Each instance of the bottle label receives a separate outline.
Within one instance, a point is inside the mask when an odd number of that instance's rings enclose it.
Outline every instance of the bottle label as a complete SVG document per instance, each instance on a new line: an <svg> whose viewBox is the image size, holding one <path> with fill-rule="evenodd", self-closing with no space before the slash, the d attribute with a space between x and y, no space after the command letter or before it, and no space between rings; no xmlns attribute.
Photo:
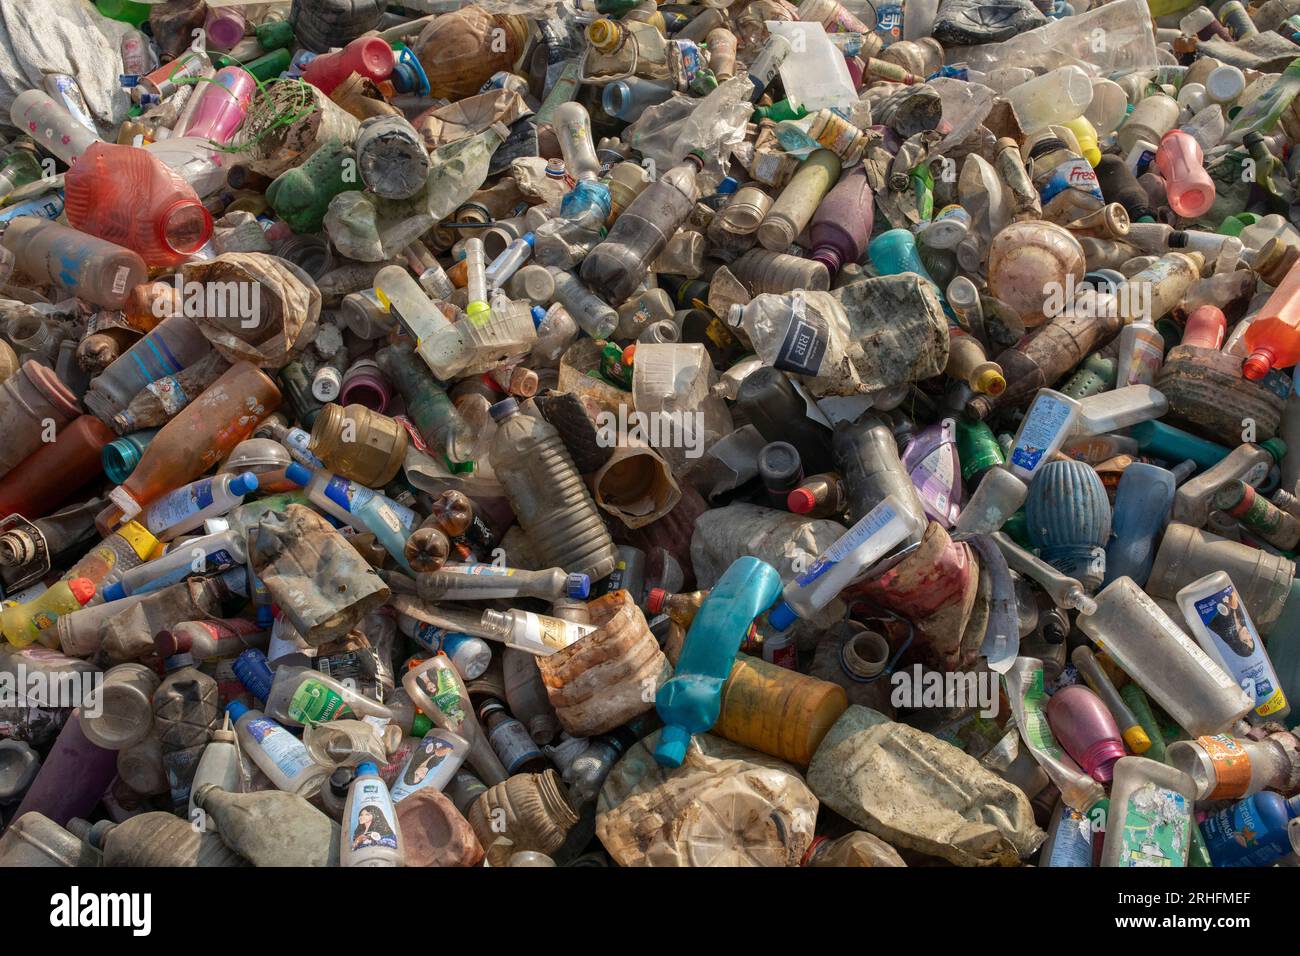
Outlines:
<svg viewBox="0 0 1300 956"><path fill-rule="evenodd" d="M800 587L805 587L828 572L871 537L882 531L899 517L897 510L884 500L828 548L796 581Z"/></svg>
<svg viewBox="0 0 1300 956"><path fill-rule="evenodd" d="M147 390L157 398L165 413L169 416L175 416L188 404L189 400L179 382L175 376L168 376L152 382L146 386Z"/></svg>
<svg viewBox="0 0 1300 956"><path fill-rule="evenodd" d="M355 853L373 847L398 848L397 829L393 819L394 811L388 791L380 778L367 777L354 782L351 798L351 812L347 834L350 850Z"/></svg>
<svg viewBox="0 0 1300 956"><path fill-rule="evenodd" d="M773 364L776 368L793 373L814 376L818 375L827 347L829 331L826 321L818 313L807 310L803 296L795 293L791 319L777 356Z"/></svg>
<svg viewBox="0 0 1300 956"><path fill-rule="evenodd" d="M1092 854L1092 829L1091 822L1086 814L1068 806L1063 806L1051 854L1047 864L1051 867L1090 867Z"/></svg>
<svg viewBox="0 0 1300 956"><path fill-rule="evenodd" d="M117 530L116 534L143 560L153 551L157 544L156 538L144 527L136 521L130 521Z"/></svg>
<svg viewBox="0 0 1300 956"><path fill-rule="evenodd" d="M1268 716L1285 708L1287 703L1263 644L1247 614L1235 587L1230 585L1193 603L1202 634L1208 634L1213 641L1231 676L1255 703L1255 712L1260 716Z"/></svg>
<svg viewBox="0 0 1300 956"><path fill-rule="evenodd" d="M877 7L877 20L875 31L887 45L901 40L904 20L904 5L900 3L883 3Z"/></svg>
<svg viewBox="0 0 1300 956"><path fill-rule="evenodd" d="M542 754L535 744L522 723L516 719L510 718L499 722L489 734L489 741L509 774L513 774L518 767L530 760L541 758Z"/></svg>
<svg viewBox="0 0 1300 956"><path fill-rule="evenodd" d="M392 800L397 803L426 786L442 791L461 764L463 755L458 759L456 755L457 745L440 729L434 729L424 736L412 750L392 788Z"/></svg>
<svg viewBox="0 0 1300 956"><path fill-rule="evenodd" d="M1133 791L1129 798L1120 832L1121 850L1119 865L1123 867L1182 867L1188 856L1190 830L1190 809L1184 796L1176 791L1160 787L1153 783L1145 783Z"/></svg>
<svg viewBox="0 0 1300 956"><path fill-rule="evenodd" d="M354 718L355 714L349 708L341 695L324 683L309 677L300 684L292 696L287 707L288 714L293 719L305 725L326 722L337 719Z"/></svg>
<svg viewBox="0 0 1300 956"><path fill-rule="evenodd" d="M1253 466L1242 476L1242 480L1253 487L1258 487L1263 483L1269 473L1271 464L1269 461L1257 463Z"/></svg>
<svg viewBox="0 0 1300 956"><path fill-rule="evenodd" d="M1041 392L1034 402L1023 424L1011 457L1011 464L1031 474L1037 469L1048 449L1052 447L1062 432L1071 414L1071 405L1058 397Z"/></svg>
<svg viewBox="0 0 1300 956"><path fill-rule="evenodd" d="M1163 359L1163 350L1155 341L1140 337L1134 341L1126 385L1149 385L1154 381Z"/></svg>
<svg viewBox="0 0 1300 956"><path fill-rule="evenodd" d="M453 729L457 729L465 723L466 716L461 703L460 689L453 673L443 668L430 668L417 675L416 683L424 693L433 703L439 712L446 716L453 723Z"/></svg>
<svg viewBox="0 0 1300 956"><path fill-rule="evenodd" d="M1040 187L1040 198L1044 205L1061 193L1067 190L1075 190L1093 195L1100 201L1104 201L1095 171L1086 158L1076 157L1067 160L1054 167Z"/></svg>
<svg viewBox="0 0 1300 956"><path fill-rule="evenodd" d="M119 295L125 293L128 278L130 274L130 266L120 266L115 274L112 285L112 294Z"/></svg>
<svg viewBox="0 0 1300 956"><path fill-rule="evenodd" d="M261 717L250 720L246 727L249 734L259 745L272 762L289 780L293 780L315 765L304 744L270 718Z"/></svg>
<svg viewBox="0 0 1300 956"><path fill-rule="evenodd" d="M1025 739L1035 753L1045 755L1058 762L1063 762L1067 759L1052 731L1046 713L1046 700L1043 670L1037 669L1026 684L1023 699L1023 725Z"/></svg>
<svg viewBox="0 0 1300 956"><path fill-rule="evenodd" d="M1249 756L1241 742L1228 735L1216 735L1197 738L1197 742L1205 752L1211 763L1215 777L1215 787L1206 799L1218 800L1235 799L1243 796L1249 788L1251 776L1251 764Z"/></svg>
<svg viewBox="0 0 1300 956"><path fill-rule="evenodd" d="M145 522L151 528L160 532L180 523L213 504L212 479L208 478L193 483L168 494L149 506L146 512Z"/></svg>
<svg viewBox="0 0 1300 956"><path fill-rule="evenodd" d="M575 642L587 634L596 631L596 627L582 624L531 612L524 612L524 637L530 643L560 650Z"/></svg>

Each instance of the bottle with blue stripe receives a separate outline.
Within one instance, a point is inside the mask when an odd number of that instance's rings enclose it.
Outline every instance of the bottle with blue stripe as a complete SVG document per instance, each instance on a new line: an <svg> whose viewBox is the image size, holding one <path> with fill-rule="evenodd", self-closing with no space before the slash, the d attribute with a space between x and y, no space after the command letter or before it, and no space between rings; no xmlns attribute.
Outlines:
<svg viewBox="0 0 1300 956"><path fill-rule="evenodd" d="M102 373L92 380L84 399L87 408L106 423L111 424L117 414L123 411L135 395L158 379L176 374L210 353L211 346L199 327L190 319L181 314L164 320L109 365Z"/></svg>

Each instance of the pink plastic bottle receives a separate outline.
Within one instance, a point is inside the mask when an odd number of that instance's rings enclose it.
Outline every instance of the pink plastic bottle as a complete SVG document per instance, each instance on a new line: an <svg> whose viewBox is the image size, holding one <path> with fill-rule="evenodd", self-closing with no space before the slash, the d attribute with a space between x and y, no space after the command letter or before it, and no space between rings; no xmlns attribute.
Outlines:
<svg viewBox="0 0 1300 956"><path fill-rule="evenodd" d="M1112 778L1114 762L1127 755L1119 730L1112 715L1100 698L1086 686L1080 684L1063 687L1053 694L1047 706L1047 718L1053 734L1070 756L1098 782L1109 783Z"/></svg>
<svg viewBox="0 0 1300 956"><path fill-rule="evenodd" d="M1180 344L1217 350L1222 346L1226 334L1227 320L1223 312L1216 306L1207 304L1194 309L1187 318L1182 339Z"/></svg>
<svg viewBox="0 0 1300 956"><path fill-rule="evenodd" d="M1169 205L1180 217L1195 218L1207 212L1215 201L1215 186L1204 166L1203 152L1195 138L1179 129L1168 131L1162 138L1154 161L1164 181Z"/></svg>
<svg viewBox="0 0 1300 956"><path fill-rule="evenodd" d="M147 150L131 146L96 142L87 149L77 164L65 176L65 208L69 223L78 229L137 252L150 267L180 265L206 243L213 230L213 219L187 181Z"/></svg>
<svg viewBox="0 0 1300 956"><path fill-rule="evenodd" d="M209 8L205 24L208 48L222 51L230 50L242 40L247 27L247 20L241 7L231 5L218 7L214 6Z"/></svg>
<svg viewBox="0 0 1300 956"><path fill-rule="evenodd" d="M243 123L256 88L256 79L241 67L229 66L218 71L210 82L200 83L199 100L182 135L201 137L219 145L227 144Z"/></svg>
<svg viewBox="0 0 1300 956"><path fill-rule="evenodd" d="M392 72L396 63L395 55L388 43L377 37L358 37L341 50L318 56L309 63L302 78L328 95L354 72L378 82L388 77Z"/></svg>
<svg viewBox="0 0 1300 956"><path fill-rule="evenodd" d="M823 263L833 278L843 265L857 261L866 249L872 231L874 198L866 177L866 166L860 165L844 176L830 191L819 206L811 221L809 234L813 244L812 259Z"/></svg>

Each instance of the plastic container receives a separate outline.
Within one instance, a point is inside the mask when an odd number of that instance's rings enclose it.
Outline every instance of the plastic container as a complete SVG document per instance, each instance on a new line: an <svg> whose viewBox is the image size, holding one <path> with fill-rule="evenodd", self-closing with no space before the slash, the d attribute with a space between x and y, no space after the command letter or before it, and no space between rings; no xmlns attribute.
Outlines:
<svg viewBox="0 0 1300 956"><path fill-rule="evenodd" d="M124 305L131 290L147 278L148 267L138 253L121 245L54 222L31 216L23 216L12 220L0 238L0 244L15 256L15 269L40 282L57 282L79 297L107 309L119 309Z"/></svg>

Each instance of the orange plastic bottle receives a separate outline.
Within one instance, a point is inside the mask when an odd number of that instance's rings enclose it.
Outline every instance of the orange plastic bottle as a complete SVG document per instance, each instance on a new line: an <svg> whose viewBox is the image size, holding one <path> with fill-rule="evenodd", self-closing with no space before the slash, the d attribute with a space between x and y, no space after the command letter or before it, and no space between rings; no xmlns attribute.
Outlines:
<svg viewBox="0 0 1300 956"><path fill-rule="evenodd" d="M163 494L197 478L221 461L240 442L250 436L260 422L278 408L282 396L274 382L258 368L246 362L235 364L159 431L126 481L109 493L111 505L99 514L96 524L106 536L125 519L134 518L147 505Z"/></svg>
<svg viewBox="0 0 1300 956"><path fill-rule="evenodd" d="M1296 263L1286 275L1260 311L1257 318L1247 327L1244 338L1249 354L1243 365L1244 378L1251 380L1261 379L1273 368L1288 368L1300 360L1300 263Z"/></svg>
<svg viewBox="0 0 1300 956"><path fill-rule="evenodd" d="M53 442L44 444L0 480L0 516L18 513L31 520L45 516L71 497L88 482L102 474L102 449L117 436L115 432L93 415L83 415L59 431Z"/></svg>
<svg viewBox="0 0 1300 956"><path fill-rule="evenodd" d="M68 222L79 230L136 251L150 267L179 265L206 243L214 230L212 217L188 182L149 151L138 147L96 142L85 151L74 168L65 173L65 205Z"/></svg>

